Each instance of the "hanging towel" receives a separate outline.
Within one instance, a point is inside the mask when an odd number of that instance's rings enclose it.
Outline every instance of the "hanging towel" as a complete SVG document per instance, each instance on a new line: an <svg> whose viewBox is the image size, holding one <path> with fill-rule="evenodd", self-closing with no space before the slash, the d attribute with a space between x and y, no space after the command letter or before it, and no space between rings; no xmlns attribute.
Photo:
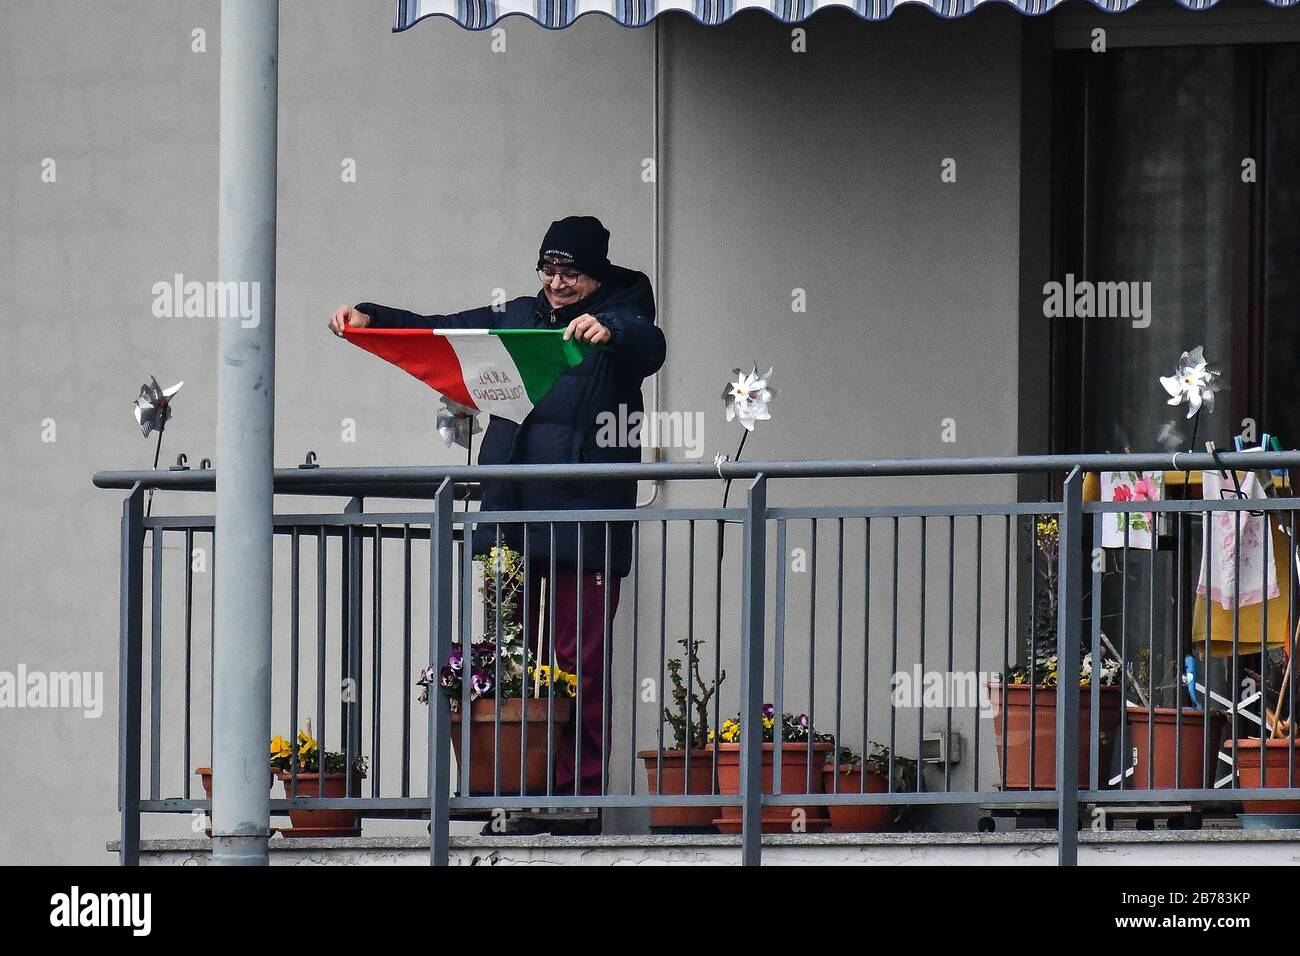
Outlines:
<svg viewBox="0 0 1300 956"><path fill-rule="evenodd" d="M1202 548L1202 565L1197 588L1197 595L1209 593L1210 599L1224 609L1231 610L1238 604L1242 607L1256 605L1279 596L1274 546L1268 534L1268 515L1251 515L1244 511L1216 511L1210 513L1210 555L1207 563ZM1236 499L1235 488L1231 480L1214 471L1207 471L1203 477L1203 495L1206 500L1218 501ZM1254 472L1238 472L1243 498L1262 499L1266 495ZM1228 495L1220 494L1226 487Z"/></svg>

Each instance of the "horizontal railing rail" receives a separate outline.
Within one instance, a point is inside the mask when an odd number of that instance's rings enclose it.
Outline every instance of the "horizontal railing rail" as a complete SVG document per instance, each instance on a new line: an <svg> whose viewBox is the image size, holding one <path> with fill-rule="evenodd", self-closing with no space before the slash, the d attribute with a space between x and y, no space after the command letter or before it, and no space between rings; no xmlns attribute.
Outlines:
<svg viewBox="0 0 1300 956"><path fill-rule="evenodd" d="M365 757L365 774L343 774L338 795L301 769L296 748L271 812L346 810L362 818L429 818L433 862L446 862L450 821L469 817L510 828L513 812L545 820L627 809L648 810L656 829L715 827L740 834L743 860L759 861L762 832L895 825L898 813L946 807L982 808L981 829L1002 815L1035 816L1058 827L1061 863L1075 861L1080 810L1122 817L1156 805L1187 804L1185 823L1206 807L1267 802L1261 813L1298 801L1293 738L1271 734L1290 715L1297 677L1286 663L1295 643L1296 498L1179 499L1189 485L1171 487L1172 500L1083 501L1085 472L1285 471L1300 464L1300 453L1101 455L867 461L277 469L276 494L348 497L344 511L277 513L274 715L289 739L309 720L319 752L337 747L345 767ZM141 813L207 813L211 802L192 792L195 758L211 721L211 559L215 515L143 515L145 491L212 492L215 471L98 472L96 486L128 490L122 521L120 777L123 862L138 860ZM465 510L463 485L506 478L519 482L615 479L744 481L748 494L734 506L491 512ZM962 477L1046 475L1045 500L773 505L766 498L773 483L821 478ZM367 510L365 498L421 499L428 509ZM509 544L518 557L507 577L485 552ZM1236 599L1215 604L1216 575L1233 577ZM416 675L432 667L427 706L414 700ZM1125 528L1121 544L1102 547L1115 520ZM1099 679L1063 678L1088 665ZM1199 568L1212 576L1204 596L1198 590ZM1201 667L1189 682L1183 656Z"/></svg>

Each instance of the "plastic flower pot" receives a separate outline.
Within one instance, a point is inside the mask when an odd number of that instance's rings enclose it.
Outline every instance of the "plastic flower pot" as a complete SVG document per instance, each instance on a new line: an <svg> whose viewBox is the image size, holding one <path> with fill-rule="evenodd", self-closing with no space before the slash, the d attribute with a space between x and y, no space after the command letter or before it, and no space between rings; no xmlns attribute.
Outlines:
<svg viewBox="0 0 1300 956"><path fill-rule="evenodd" d="M470 732L469 789L472 796L499 795L503 796L544 795L547 791L548 707L550 714L552 736L574 732L570 723L573 702L567 698L516 698L500 700L483 696L470 704ZM452 713L451 740L458 768L462 766L462 724L460 712ZM524 766L524 788L521 792L521 762ZM521 743L526 745L525 759L521 759ZM525 744L523 726L527 727Z"/></svg>
<svg viewBox="0 0 1300 956"><path fill-rule="evenodd" d="M1031 725L1030 685L1007 685L989 683L993 709L993 727L999 760L998 784L1002 785L1000 770L1005 763L1006 776L1004 790L1055 789L1057 688L1040 686L1034 688ZM1120 688L1116 685L1101 685L1100 694L1099 735L1099 776L1104 779L1109 775L1121 704ZM1079 691L1078 737L1079 747L1077 785L1086 789L1088 778L1092 707L1090 687L1080 686ZM1033 773L1032 786L1030 776L1031 750L1033 755ZM1005 753L1003 737L1004 719L1006 726Z"/></svg>
<svg viewBox="0 0 1300 956"><path fill-rule="evenodd" d="M195 774L199 776L207 800L211 801L212 797L212 768L203 766L195 769ZM274 769L268 769L268 790L274 787L276 776ZM211 837L212 833L211 827L204 827L204 831L207 836Z"/></svg>
<svg viewBox="0 0 1300 956"><path fill-rule="evenodd" d="M707 795L712 793L713 751L709 749L695 749L690 752L689 783L687 778L686 751L682 749L669 749L662 751L644 750L637 753L644 763L647 777L647 794L652 795ZM714 831L713 822L721 807L705 805L686 807L655 807L650 809L650 824L652 829L674 831Z"/></svg>
<svg viewBox="0 0 1300 956"><path fill-rule="evenodd" d="M358 836L361 831L361 814L356 810L289 808L288 813L293 826L280 830L285 837L345 837ZM286 797L327 798L342 798L347 796L347 775L343 773L316 773L298 772L296 776L296 792L289 772L279 771L278 775L283 783ZM366 774L355 772L351 776L351 797L362 797L362 783Z"/></svg>
<svg viewBox="0 0 1300 956"><path fill-rule="evenodd" d="M885 832L892 828L897 809L897 805L858 805L832 804L827 806L830 822L829 830L833 832ZM888 793L887 781L884 776L868 768L864 778L861 765L843 767L837 772L833 765L829 763L823 768L823 792L828 793L853 794L862 792L873 793Z"/></svg>
<svg viewBox="0 0 1300 956"><path fill-rule="evenodd" d="M810 762L808 744L804 742L782 743L782 766L781 789L783 794L823 793L823 768L832 748L830 743L813 743ZM762 832L769 833L818 832L829 826L830 819L825 806L776 805L763 807ZM741 755L739 743L721 743L710 745L718 750L719 794L740 794ZM742 826L742 807L727 805L713 822L722 833L740 833ZM763 794L772 794L775 742L762 744L763 752L761 774Z"/></svg>
<svg viewBox="0 0 1300 956"><path fill-rule="evenodd" d="M1205 711L1187 707L1182 709L1181 726L1175 708L1146 708L1129 706L1127 710L1128 726L1126 741L1136 758L1132 774L1124 782L1125 789L1155 789L1200 788L1207 786L1204 776L1207 763L1212 764L1218 750L1219 714L1212 715L1208 740L1205 733Z"/></svg>
<svg viewBox="0 0 1300 956"><path fill-rule="evenodd" d="M1225 742L1233 758L1238 778L1238 786L1242 788L1284 788L1288 786L1291 741L1284 737L1261 740L1257 738L1244 738ZM1246 814L1300 814L1300 800L1258 800L1241 802ZM1296 766L1290 775L1295 787L1300 788L1300 766ZM1300 752L1300 740L1294 742Z"/></svg>

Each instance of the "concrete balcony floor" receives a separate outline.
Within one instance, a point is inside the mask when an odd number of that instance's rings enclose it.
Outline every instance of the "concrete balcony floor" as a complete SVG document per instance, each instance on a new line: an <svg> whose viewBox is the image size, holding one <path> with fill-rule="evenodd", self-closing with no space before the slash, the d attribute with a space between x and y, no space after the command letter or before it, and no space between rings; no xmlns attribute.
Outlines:
<svg viewBox="0 0 1300 956"><path fill-rule="evenodd" d="M1056 833L1047 829L990 833L784 834L765 837L763 859L768 865L1056 865ZM578 837L540 835L532 836L451 836L451 862L455 865L735 865L739 862L739 837L722 835L615 835ZM1300 865L1300 830L1215 829L1194 831L1128 830L1080 832L1079 865L1160 865L1183 866ZM424 835L322 839L274 837L270 842L272 866L348 865L428 865L429 841ZM210 839L142 840L141 865L211 866ZM116 855L117 841L111 841L106 848Z"/></svg>

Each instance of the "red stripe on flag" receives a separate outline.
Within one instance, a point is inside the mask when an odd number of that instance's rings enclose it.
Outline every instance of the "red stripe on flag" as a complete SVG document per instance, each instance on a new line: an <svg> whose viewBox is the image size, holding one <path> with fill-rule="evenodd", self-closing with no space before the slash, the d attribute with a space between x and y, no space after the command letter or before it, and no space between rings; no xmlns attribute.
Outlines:
<svg viewBox="0 0 1300 956"><path fill-rule="evenodd" d="M455 351L447 338L424 329L359 329L348 326L344 330L344 337L355 345L395 365L452 400L473 408L477 408L465 385L463 371Z"/></svg>

